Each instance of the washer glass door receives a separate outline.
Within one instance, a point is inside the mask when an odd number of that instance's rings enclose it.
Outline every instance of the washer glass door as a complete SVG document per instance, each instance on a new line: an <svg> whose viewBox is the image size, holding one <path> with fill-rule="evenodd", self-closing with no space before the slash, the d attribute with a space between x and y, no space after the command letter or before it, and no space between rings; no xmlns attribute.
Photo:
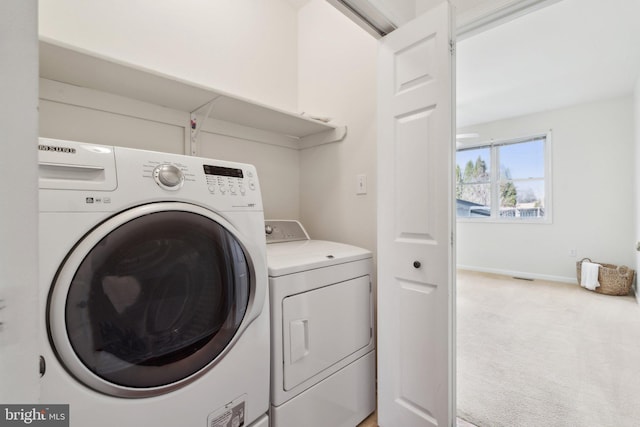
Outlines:
<svg viewBox="0 0 640 427"><path fill-rule="evenodd" d="M62 268L52 292L53 296L67 293L64 308L65 336L51 328L54 345L66 366L82 381L93 388L115 395L129 395L121 390L162 388L188 378L208 365L226 349L238 331L248 307L251 288L251 265L238 237L221 223L202 213L183 210L160 211L125 215L125 220L114 217L88 234ZM49 318L55 321L56 313L51 312ZM55 310L55 302L49 308Z"/></svg>

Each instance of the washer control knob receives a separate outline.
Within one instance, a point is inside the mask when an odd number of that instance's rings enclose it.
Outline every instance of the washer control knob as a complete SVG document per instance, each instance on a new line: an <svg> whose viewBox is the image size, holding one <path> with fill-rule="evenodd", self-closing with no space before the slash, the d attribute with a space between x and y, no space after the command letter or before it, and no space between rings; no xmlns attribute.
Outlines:
<svg viewBox="0 0 640 427"><path fill-rule="evenodd" d="M154 179L159 186L164 189L171 190L175 191L181 188L184 182L184 176L182 171L177 167L173 165L167 164L161 164L154 169L153 174Z"/></svg>
<svg viewBox="0 0 640 427"><path fill-rule="evenodd" d="M272 226L270 225L266 225L265 228L265 232L267 235L271 235L273 232L274 231Z"/></svg>

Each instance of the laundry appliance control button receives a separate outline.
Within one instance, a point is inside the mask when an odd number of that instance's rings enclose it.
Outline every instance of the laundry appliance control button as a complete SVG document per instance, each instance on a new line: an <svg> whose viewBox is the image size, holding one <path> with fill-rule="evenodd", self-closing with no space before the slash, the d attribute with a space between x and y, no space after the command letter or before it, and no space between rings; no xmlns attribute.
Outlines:
<svg viewBox="0 0 640 427"><path fill-rule="evenodd" d="M169 190L177 190L181 188L184 182L184 177L183 173L180 169L173 165L167 164L161 164L154 169L153 174L154 179L158 185L162 188Z"/></svg>

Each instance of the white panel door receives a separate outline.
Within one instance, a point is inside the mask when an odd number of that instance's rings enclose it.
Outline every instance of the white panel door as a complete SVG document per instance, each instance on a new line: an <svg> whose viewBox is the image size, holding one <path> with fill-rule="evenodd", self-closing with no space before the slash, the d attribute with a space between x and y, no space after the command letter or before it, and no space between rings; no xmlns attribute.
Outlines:
<svg viewBox="0 0 640 427"><path fill-rule="evenodd" d="M378 187L378 422L381 427L414 427L451 426L454 414L453 312L454 308L452 230L452 188L453 56L450 50L451 11L448 3L444 2L380 40L378 71Z"/></svg>

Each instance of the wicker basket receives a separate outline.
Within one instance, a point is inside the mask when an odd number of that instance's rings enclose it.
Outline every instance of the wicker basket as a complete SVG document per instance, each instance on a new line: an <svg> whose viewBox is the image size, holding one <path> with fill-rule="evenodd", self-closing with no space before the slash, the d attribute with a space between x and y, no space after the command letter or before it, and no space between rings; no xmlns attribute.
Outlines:
<svg viewBox="0 0 640 427"><path fill-rule="evenodd" d="M628 295L634 278L635 271L625 266L620 266L596 262L602 266L599 268L598 279L600 286L595 289L595 292L608 295ZM581 281L581 269L583 261L593 262L588 258L584 258L576 263L578 285Z"/></svg>

